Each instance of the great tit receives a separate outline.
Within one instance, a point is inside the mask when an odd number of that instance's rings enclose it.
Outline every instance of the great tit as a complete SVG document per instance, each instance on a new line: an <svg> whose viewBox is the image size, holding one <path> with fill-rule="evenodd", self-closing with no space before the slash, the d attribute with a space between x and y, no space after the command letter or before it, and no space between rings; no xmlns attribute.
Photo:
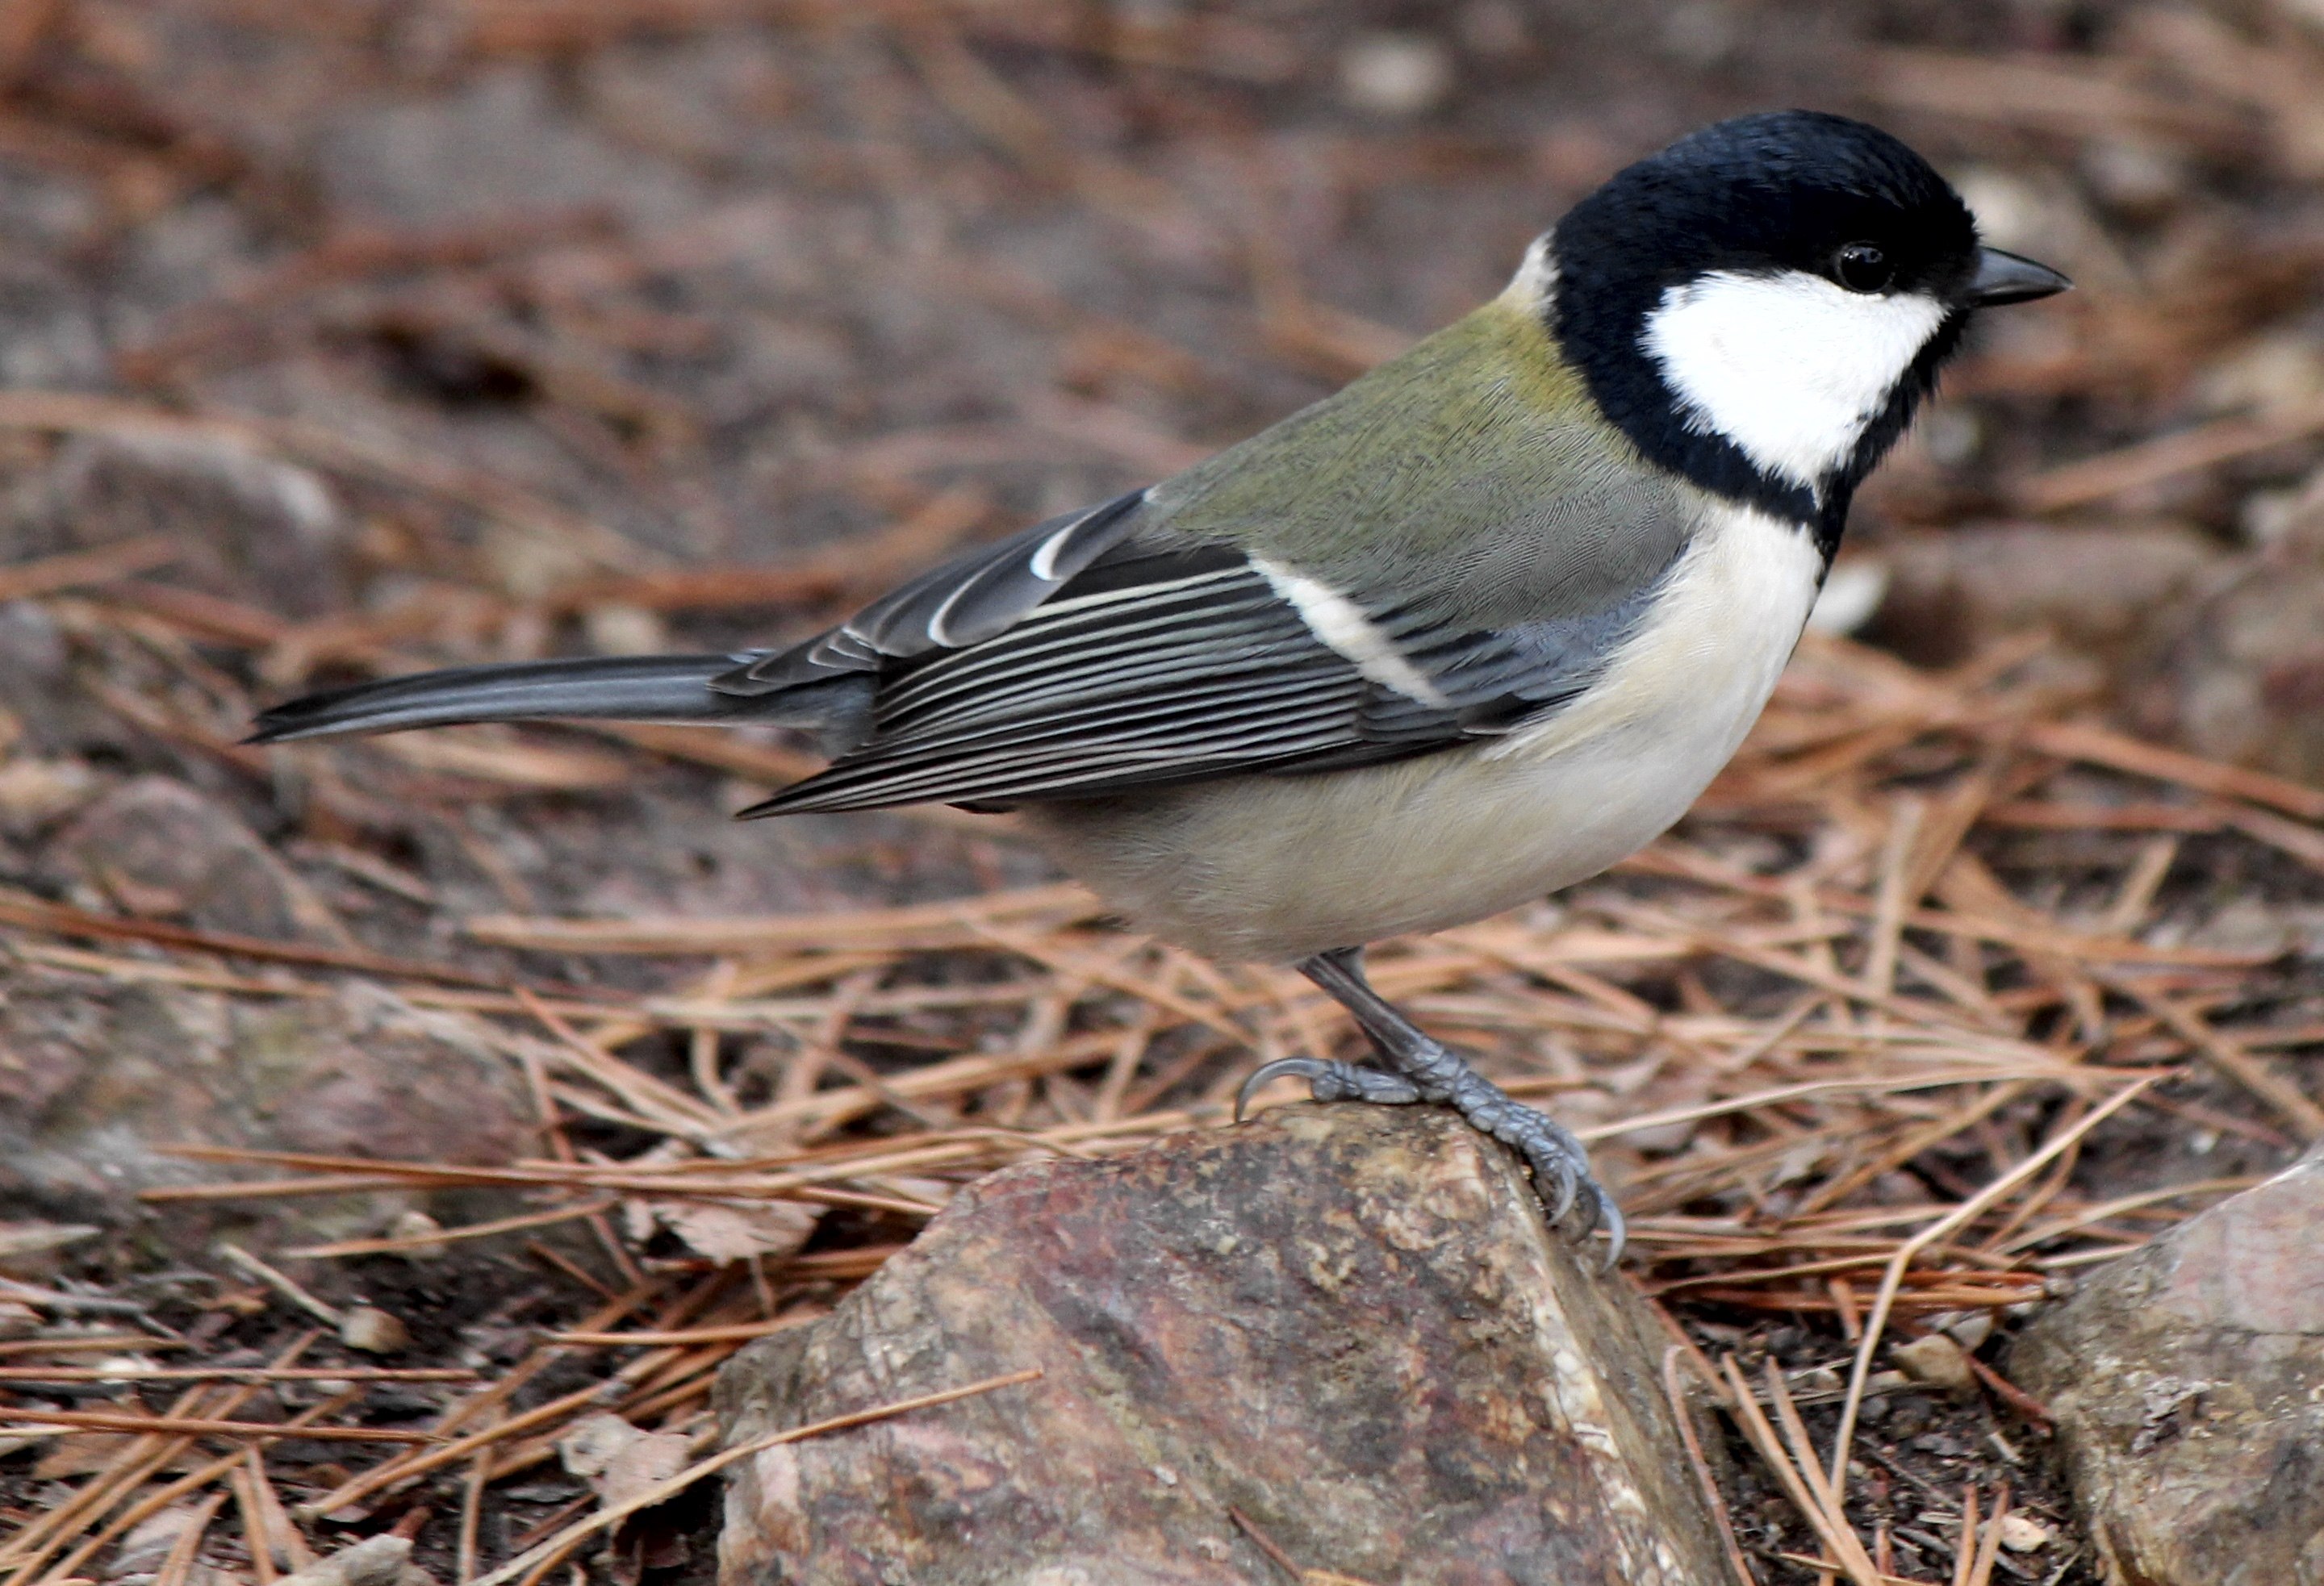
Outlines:
<svg viewBox="0 0 2324 1586"><path fill-rule="evenodd" d="M2070 283L2045 265L1981 245L1971 213L1935 170L1892 135L1838 115L1790 110L1719 123L1619 171L1536 240L1501 295L1324 400L1181 474L950 560L802 644L740 653L576 659L443 670L309 696L263 714L254 742L485 721L562 718L785 724L817 733L832 764L742 813L757 816L932 803L1018 811L1060 862L1139 928L1223 960L1291 963L1353 1015L1377 1062L1284 1058L1250 1077L1301 1076L1316 1100L1446 1103L1524 1158L1555 1222L1583 1195L1582 1231L1603 1224L1618 1258L1622 1220L1567 1130L1508 1097L1374 992L1360 966L1365 943L1473 921L1599 873L1673 825L1740 743L1802 634L1859 482L1901 434L1978 309L2048 297Z"/></svg>

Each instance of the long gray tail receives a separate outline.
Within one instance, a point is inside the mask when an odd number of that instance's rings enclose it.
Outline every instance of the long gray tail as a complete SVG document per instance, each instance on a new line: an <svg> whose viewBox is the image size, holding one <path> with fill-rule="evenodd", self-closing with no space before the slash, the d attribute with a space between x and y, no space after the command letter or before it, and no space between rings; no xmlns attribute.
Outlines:
<svg viewBox="0 0 2324 1586"><path fill-rule="evenodd" d="M801 689L797 699L739 697L713 691L710 681L754 658L721 653L579 659L454 669L402 677L309 695L268 710L257 718L249 743L265 743L331 734L378 733L447 724L564 718L708 724L742 719L819 726L841 702Z"/></svg>

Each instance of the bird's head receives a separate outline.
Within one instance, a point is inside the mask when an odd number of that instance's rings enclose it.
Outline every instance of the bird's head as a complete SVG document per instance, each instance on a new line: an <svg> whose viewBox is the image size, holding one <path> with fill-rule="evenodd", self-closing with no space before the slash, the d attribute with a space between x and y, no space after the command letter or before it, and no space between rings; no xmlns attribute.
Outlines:
<svg viewBox="0 0 2324 1586"><path fill-rule="evenodd" d="M1551 330L1605 412L1650 459L1706 489L1811 523L1834 539L1851 491L1900 435L1976 309L2049 296L2070 283L2046 266L1981 245L1972 215L1951 187L1918 154L1879 129L1834 115L1792 110L1742 117L1706 128L1620 171L1574 207L1539 244L1528 265Z"/></svg>

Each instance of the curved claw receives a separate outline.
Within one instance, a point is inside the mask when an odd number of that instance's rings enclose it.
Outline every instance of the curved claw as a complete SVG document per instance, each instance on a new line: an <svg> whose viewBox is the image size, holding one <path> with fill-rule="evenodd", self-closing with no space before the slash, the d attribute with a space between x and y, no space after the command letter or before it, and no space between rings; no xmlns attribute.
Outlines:
<svg viewBox="0 0 2324 1586"><path fill-rule="evenodd" d="M1611 1272L1618 1263L1626 1245L1627 1225L1623 1214L1611 1198L1601 1191L1597 1197L1603 1224L1609 1237L1609 1249L1600 1269L1602 1274Z"/></svg>
<svg viewBox="0 0 2324 1586"><path fill-rule="evenodd" d="M1331 1065L1323 1060L1306 1056L1286 1056L1263 1064L1248 1075L1238 1091L1233 1111L1233 1121L1238 1124L1244 1120L1250 1098L1268 1083L1290 1074L1313 1082L1331 1072Z"/></svg>
<svg viewBox="0 0 2324 1586"><path fill-rule="evenodd" d="M1602 1193L1592 1180L1587 1185L1591 1193L1581 1199L1581 1214L1571 1235L1575 1243L1584 1242L1600 1225L1604 1198Z"/></svg>
<svg viewBox="0 0 2324 1586"><path fill-rule="evenodd" d="M1553 1228L1561 1224L1576 1199L1578 1188L1577 1176L1572 1163L1560 1159L1554 1164L1556 1176L1557 1198L1549 1213L1548 1222Z"/></svg>
<svg viewBox="0 0 2324 1586"><path fill-rule="evenodd" d="M1590 1192L1582 1203L1582 1215L1570 1235L1576 1243L1586 1241L1592 1233L1602 1230L1608 1237L1608 1249L1600 1268L1601 1273L1609 1272L1618 1265L1627 1244L1627 1222L1617 1203L1600 1185L1587 1176L1580 1177L1580 1185ZM1576 1174L1568 1164L1559 1161L1560 1198L1549 1215L1550 1226L1558 1227L1575 1201Z"/></svg>

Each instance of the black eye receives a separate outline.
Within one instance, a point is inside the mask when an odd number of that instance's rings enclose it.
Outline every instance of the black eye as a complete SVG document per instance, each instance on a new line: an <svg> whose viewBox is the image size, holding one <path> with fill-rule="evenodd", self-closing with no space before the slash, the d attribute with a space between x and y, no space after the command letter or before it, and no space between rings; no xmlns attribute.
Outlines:
<svg viewBox="0 0 2324 1586"><path fill-rule="evenodd" d="M1877 292L1886 287L1892 280L1894 269L1883 249L1872 243L1858 242L1842 245L1835 254L1831 272L1838 282L1849 290L1865 293Z"/></svg>

